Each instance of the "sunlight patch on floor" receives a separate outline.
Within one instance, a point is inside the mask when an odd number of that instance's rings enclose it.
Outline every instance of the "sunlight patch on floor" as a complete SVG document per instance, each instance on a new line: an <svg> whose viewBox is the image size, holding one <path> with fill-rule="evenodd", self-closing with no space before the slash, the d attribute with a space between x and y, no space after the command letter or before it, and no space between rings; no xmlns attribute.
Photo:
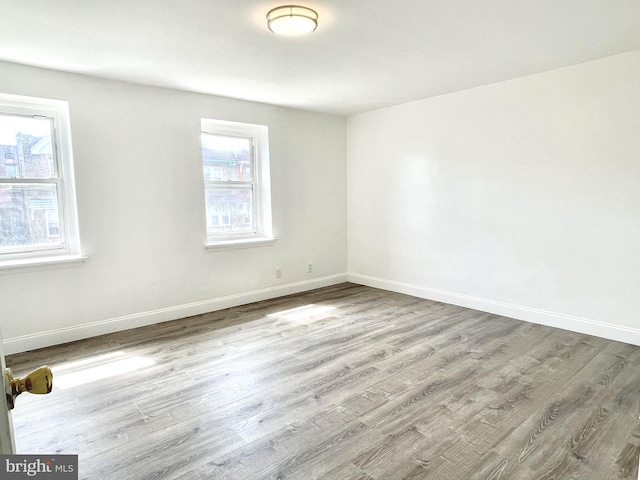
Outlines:
<svg viewBox="0 0 640 480"><path fill-rule="evenodd" d="M59 365L52 368L53 376L53 383L55 388L67 389L138 370L154 365L154 361L146 357L129 355L124 352L119 351L106 354L94 356L89 358Z"/></svg>
<svg viewBox="0 0 640 480"><path fill-rule="evenodd" d="M335 307L310 304L303 306L268 314L269 317L277 317L292 321L296 321L321 316L336 310Z"/></svg>

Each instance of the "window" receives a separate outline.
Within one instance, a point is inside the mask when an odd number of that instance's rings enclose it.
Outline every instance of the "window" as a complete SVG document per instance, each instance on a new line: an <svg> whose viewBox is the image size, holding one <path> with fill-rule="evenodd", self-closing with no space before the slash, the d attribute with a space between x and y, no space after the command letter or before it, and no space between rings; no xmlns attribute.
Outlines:
<svg viewBox="0 0 640 480"><path fill-rule="evenodd" d="M18 264L28 264L57 257L80 256L72 163L69 116L67 102L0 94L0 153L0 199L0 266Z"/></svg>
<svg viewBox="0 0 640 480"><path fill-rule="evenodd" d="M212 246L272 242L268 144L268 131L266 126L202 119L201 124L201 138L207 234L207 244Z"/></svg>
<svg viewBox="0 0 640 480"><path fill-rule="evenodd" d="M205 165L204 168L204 179L207 180L221 181L222 179L222 168L220 167L213 167Z"/></svg>

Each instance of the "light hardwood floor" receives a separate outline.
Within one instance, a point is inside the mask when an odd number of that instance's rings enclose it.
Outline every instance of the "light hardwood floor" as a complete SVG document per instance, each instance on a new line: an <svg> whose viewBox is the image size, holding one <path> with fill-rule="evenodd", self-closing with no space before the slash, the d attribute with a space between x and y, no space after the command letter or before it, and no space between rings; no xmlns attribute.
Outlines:
<svg viewBox="0 0 640 480"><path fill-rule="evenodd" d="M640 347L538 325L353 284L342 285L8 357L7 362L17 375L47 362L54 370L54 390L49 396L20 395L14 415L17 444L20 453L79 453L80 478L101 480L178 479L337 479L341 480L448 479L636 479L639 451ZM100 378L114 371L123 371L117 376Z"/></svg>

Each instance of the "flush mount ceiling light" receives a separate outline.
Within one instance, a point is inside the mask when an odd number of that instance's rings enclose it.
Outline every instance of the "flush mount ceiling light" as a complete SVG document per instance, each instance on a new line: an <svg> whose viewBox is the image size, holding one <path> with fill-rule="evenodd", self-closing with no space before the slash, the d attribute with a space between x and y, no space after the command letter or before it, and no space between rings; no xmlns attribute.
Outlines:
<svg viewBox="0 0 640 480"><path fill-rule="evenodd" d="M268 28L273 32L278 34L292 36L303 35L315 31L317 27L318 14L313 10L305 7L292 5L287 5L274 8L267 13Z"/></svg>

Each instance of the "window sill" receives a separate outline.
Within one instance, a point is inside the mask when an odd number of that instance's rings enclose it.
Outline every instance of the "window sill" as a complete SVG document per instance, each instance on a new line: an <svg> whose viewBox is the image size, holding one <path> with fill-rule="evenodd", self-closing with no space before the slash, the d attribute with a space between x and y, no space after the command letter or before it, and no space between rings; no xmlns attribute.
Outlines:
<svg viewBox="0 0 640 480"><path fill-rule="evenodd" d="M274 245L277 239L275 238L270 238L260 237L262 238L240 239L223 241L207 244L205 246L206 251L215 251L235 249L240 249Z"/></svg>
<svg viewBox="0 0 640 480"><path fill-rule="evenodd" d="M0 261L0 271L10 271L20 269L29 269L54 268L63 266L69 266L75 264L83 264L88 257L81 255L63 255L57 256L33 258L14 260Z"/></svg>

